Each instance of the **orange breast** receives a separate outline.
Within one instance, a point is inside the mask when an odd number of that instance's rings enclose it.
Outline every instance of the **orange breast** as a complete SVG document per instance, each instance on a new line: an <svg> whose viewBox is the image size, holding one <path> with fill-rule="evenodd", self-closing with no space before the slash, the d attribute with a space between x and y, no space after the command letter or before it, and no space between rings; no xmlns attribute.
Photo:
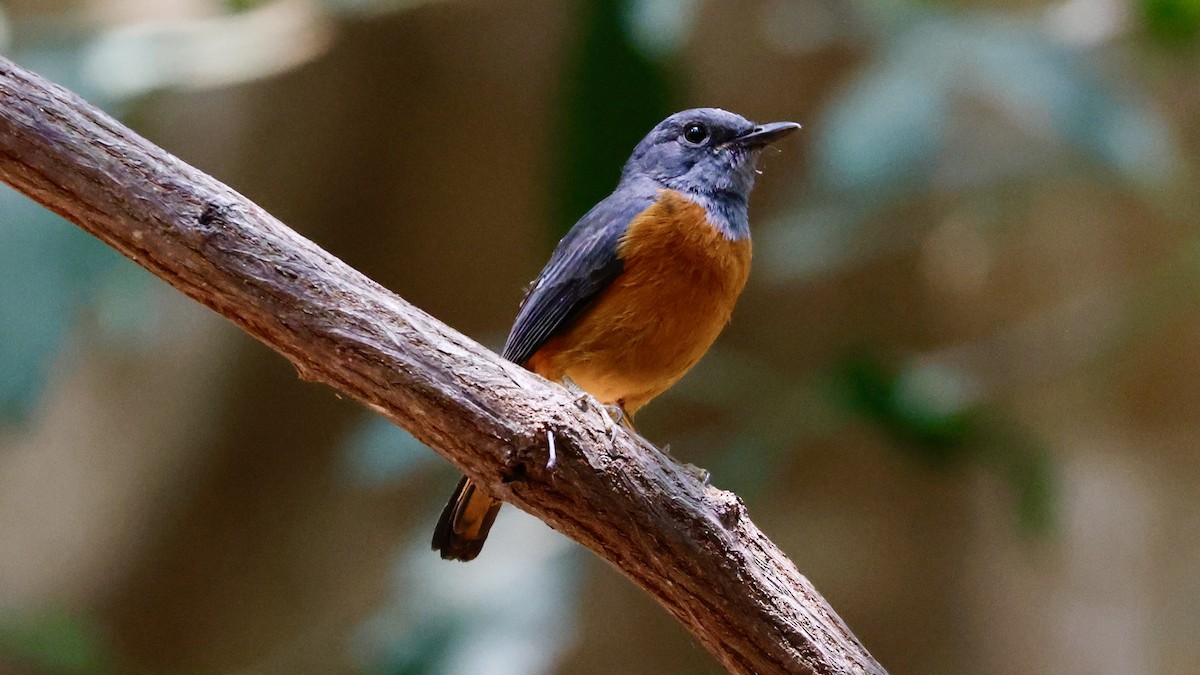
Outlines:
<svg viewBox="0 0 1200 675"><path fill-rule="evenodd" d="M566 376L604 403L620 404L629 415L676 382L701 358L727 323L748 276L752 249L749 239L731 241L707 220L704 209L676 191L662 190L658 201L631 222L617 249L624 262L623 272L579 318L550 340L525 364L532 370L556 382Z"/></svg>

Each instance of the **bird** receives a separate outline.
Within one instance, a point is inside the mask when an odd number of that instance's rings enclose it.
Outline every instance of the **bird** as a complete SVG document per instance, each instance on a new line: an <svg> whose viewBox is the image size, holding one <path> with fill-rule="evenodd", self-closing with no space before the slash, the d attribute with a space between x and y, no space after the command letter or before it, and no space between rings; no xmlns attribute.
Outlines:
<svg viewBox="0 0 1200 675"><path fill-rule="evenodd" d="M748 198L758 172L756 163L763 148L801 128L796 122L754 123L737 114L717 108L697 108L674 113L658 124L636 145L613 192L588 211L559 242L543 270L529 286L502 351L503 357L571 390L587 394L610 410L617 421L632 429L632 418L643 406L677 382L705 354L729 320L749 275L751 256ZM478 556L502 503L464 475L439 518L431 544L444 560L470 561Z"/></svg>

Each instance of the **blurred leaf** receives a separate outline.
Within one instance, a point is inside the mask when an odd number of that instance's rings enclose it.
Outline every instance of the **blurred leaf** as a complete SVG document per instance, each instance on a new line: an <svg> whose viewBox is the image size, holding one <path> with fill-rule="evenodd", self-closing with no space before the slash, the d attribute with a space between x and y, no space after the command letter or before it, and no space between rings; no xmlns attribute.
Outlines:
<svg viewBox="0 0 1200 675"><path fill-rule="evenodd" d="M129 264L118 258L109 258L116 254L103 246L95 250L104 257L110 267L96 270L90 281L81 277L76 283L92 285L80 293L91 307L101 343L107 348L127 350L149 348L166 333L166 327L155 321L158 281L150 272L134 264Z"/></svg>
<svg viewBox="0 0 1200 675"><path fill-rule="evenodd" d="M863 75L824 111L814 150L814 174L822 187L836 192L860 191L874 201L887 198L904 188L914 189L928 181L941 145L948 112L946 84L937 74L940 69L935 64L922 62L934 55L918 50L902 50Z"/></svg>
<svg viewBox="0 0 1200 675"><path fill-rule="evenodd" d="M61 348L81 306L99 305L118 313L127 330L146 321L150 316L144 292L150 277L108 247L8 187L0 185L0 421L22 417L39 397L52 360ZM128 344L126 332L118 344Z"/></svg>
<svg viewBox="0 0 1200 675"><path fill-rule="evenodd" d="M186 11L168 20L140 21L135 19L105 27L96 33L92 24L77 20L72 14L44 13L18 23L11 50L7 43L8 29L0 6L0 50L11 51L16 61L74 92L113 115L115 107L156 90L175 87L208 88L226 86L281 73L308 62L324 53L333 40L335 15L383 15L444 0L218 0L225 11L196 17Z"/></svg>
<svg viewBox="0 0 1200 675"><path fill-rule="evenodd" d="M239 12L247 10L266 3L273 0L224 0L226 8L232 12Z"/></svg>
<svg viewBox="0 0 1200 675"><path fill-rule="evenodd" d="M1178 47L1194 43L1200 34L1200 0L1142 0L1139 6L1141 17L1151 38L1157 43L1170 47Z"/></svg>
<svg viewBox="0 0 1200 675"><path fill-rule="evenodd" d="M1000 452L1001 466L997 468L1016 496L1016 509L1019 525L1022 531L1036 535L1046 535L1055 525L1056 504L1059 492L1057 475L1049 454L1043 449L1013 438Z"/></svg>
<svg viewBox="0 0 1200 675"><path fill-rule="evenodd" d="M838 372L837 387L849 407L875 424L895 440L900 448L907 450L915 457L935 466L943 466L962 459L978 435L975 411L969 408L948 407L941 402L913 392L900 375L873 357L864 354L845 359Z"/></svg>
<svg viewBox="0 0 1200 675"><path fill-rule="evenodd" d="M845 272L884 255L911 250L918 247L926 231L926 224L912 219L879 217L870 199L864 199L796 206L756 234L755 264L774 280L794 280Z"/></svg>
<svg viewBox="0 0 1200 675"><path fill-rule="evenodd" d="M320 0L321 4L336 14L341 13L364 16L377 16L401 11L439 2L446 2L450 0Z"/></svg>
<svg viewBox="0 0 1200 675"><path fill-rule="evenodd" d="M691 29L700 9L701 0L628 0L626 5L627 15L626 21L631 38L641 51L656 58L661 59L679 53L687 36L691 33Z"/></svg>
<svg viewBox="0 0 1200 675"><path fill-rule="evenodd" d="M87 44L81 68L89 83L112 100L127 100L167 87L208 88L226 86L281 73L308 62L324 52L332 41L333 25L328 13L310 2L246 2L240 11L187 21L130 23L101 33Z"/></svg>
<svg viewBox="0 0 1200 675"><path fill-rule="evenodd" d="M1052 527L1057 484L1050 454L1019 428L972 402L975 398L968 383L962 375L948 368L927 364L902 370L892 370L871 354L860 354L845 359L835 381L837 390L847 405L888 435L899 449L932 467L941 469L971 461L991 472L1007 485L1015 497L1014 510L1021 530L1033 534L1044 534Z"/></svg>
<svg viewBox="0 0 1200 675"><path fill-rule="evenodd" d="M39 397L53 359L62 347L81 306L102 307L101 327L114 345L129 345L128 338L147 325L149 304L146 297L149 275L100 242L8 187L0 184L0 423L22 418ZM15 56L23 65L68 88L114 114L116 103L91 87L82 73L84 35L69 27L38 23L22 26L14 45Z"/></svg>
<svg viewBox="0 0 1200 675"><path fill-rule="evenodd" d="M382 675L422 675L439 672L439 665L451 656L448 651L453 644L454 626L452 622L434 620L416 626L398 636L388 645L384 654L375 656L377 662L366 668L366 672L375 673Z"/></svg>
<svg viewBox="0 0 1200 675"><path fill-rule="evenodd" d="M1151 187L1167 186L1181 174L1184 165L1175 136L1164 118L1127 79L1109 76L1098 67L1090 52L1058 42L1038 23L987 12L948 12L926 8L910 9L885 19L888 29L871 61L828 106L815 124L812 185L771 230L764 257L771 274L788 280L840 269L914 244L910 231L876 236L868 227L897 220L889 215L905 201L927 198L933 185L939 192L967 196L983 191L1039 186L1047 175L1076 167L1082 159L1103 169L1149 201L1158 199Z"/></svg>
<svg viewBox="0 0 1200 675"><path fill-rule="evenodd" d="M43 77L66 88L112 115L118 113L114 109L115 102L96 89L83 73L86 48L90 37L78 24L70 22L19 21L13 25L12 44L7 56Z"/></svg>
<svg viewBox="0 0 1200 675"><path fill-rule="evenodd" d="M511 508L503 509L481 557L486 563L467 566L447 563L429 550L427 531L420 531L396 562L396 588L387 606L360 627L352 644L366 673L419 674L487 673L491 675L535 675L552 672L557 658L570 648L575 627L581 575L584 568L578 547L531 516Z"/></svg>
<svg viewBox="0 0 1200 675"><path fill-rule="evenodd" d="M1046 448L1015 427L992 423L978 445L977 462L1002 482L1010 491L1014 500L1013 506L1019 531L1026 534L1038 536L1050 534L1056 522L1059 485L1057 468Z"/></svg>
<svg viewBox="0 0 1200 675"><path fill-rule="evenodd" d="M0 266L0 420L24 414L38 395L52 355L57 352L70 321L69 302L70 278L62 265L47 264L47 259L63 248L66 230L52 215L5 186L0 186Z"/></svg>
<svg viewBox="0 0 1200 675"><path fill-rule="evenodd" d="M1043 31L1022 23L996 19L962 24L974 55L965 81L975 95L989 100L1032 138L1047 137L1075 146L1076 151L1136 186L1164 182L1181 167L1175 141L1167 124L1154 108L1144 103L1146 96L1119 90L1116 81L1106 78L1085 50L1072 49L1051 40Z"/></svg>
<svg viewBox="0 0 1200 675"><path fill-rule="evenodd" d="M405 430L379 416L368 416L350 432L344 442L344 454L347 464L347 470L353 480L359 484L376 485L403 480L415 472L435 464L438 455L417 440Z"/></svg>
<svg viewBox="0 0 1200 675"><path fill-rule="evenodd" d="M0 624L0 666L7 662L32 668L40 673L70 675L97 674L111 672L111 655L91 624L83 618L63 612L58 612L35 617L12 620Z"/></svg>
<svg viewBox="0 0 1200 675"><path fill-rule="evenodd" d="M554 137L562 139L555 149L558 181L552 189L556 202L552 221L557 228L553 233L555 241L581 216L615 187L622 167L636 143L656 124L671 112L672 82L666 67L639 49L630 31L626 17L629 5L625 0L588 0L580 10L581 26L577 52L569 59L564 78L567 87L561 119L562 132Z"/></svg>
<svg viewBox="0 0 1200 675"><path fill-rule="evenodd" d="M956 15L922 13L885 44L872 64L829 107L816 127L815 176L820 188L879 203L902 193L923 190L948 148L973 148L981 135L1008 134L1018 129L1026 138L1056 141L1136 184L1166 180L1180 165L1173 137L1159 114L1139 97L1119 95L1084 51L1058 44L1036 24L983 13ZM1070 158L1056 151L1056 143L1035 145L1019 143L1024 161L1014 162L1000 143L987 152L969 152L969 175L957 170L943 174L952 181L969 177L973 186L1008 178L1014 171L1028 175ZM987 129L977 110L961 103L981 100L1006 118L1008 126ZM963 123L952 123L953 117L964 117ZM965 133L965 137L950 139L953 133Z"/></svg>

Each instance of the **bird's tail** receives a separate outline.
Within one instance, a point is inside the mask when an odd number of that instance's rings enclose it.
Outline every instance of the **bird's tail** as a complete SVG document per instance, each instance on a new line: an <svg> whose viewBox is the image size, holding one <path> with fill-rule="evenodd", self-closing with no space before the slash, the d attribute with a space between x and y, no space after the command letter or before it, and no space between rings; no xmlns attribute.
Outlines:
<svg viewBox="0 0 1200 675"><path fill-rule="evenodd" d="M444 560L472 561L481 550L502 503L476 487L467 477L463 476L439 518L432 540L432 548L438 551Z"/></svg>

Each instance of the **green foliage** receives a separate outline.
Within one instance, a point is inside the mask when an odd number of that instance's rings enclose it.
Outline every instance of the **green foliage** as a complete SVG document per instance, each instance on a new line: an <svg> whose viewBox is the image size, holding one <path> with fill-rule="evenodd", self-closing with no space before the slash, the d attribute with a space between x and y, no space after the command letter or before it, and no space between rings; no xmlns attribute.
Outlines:
<svg viewBox="0 0 1200 675"><path fill-rule="evenodd" d="M986 469L1007 485L1014 497L1014 510L1022 531L1039 534L1052 528L1056 490L1055 470L1048 451L1015 424L1003 420L998 412L970 400L960 376L947 369L928 367L894 370L869 353L860 353L844 360L834 379L836 394L843 404L879 429L902 451L931 468L946 469L973 463Z"/></svg>
<svg viewBox="0 0 1200 675"><path fill-rule="evenodd" d="M0 424L18 422L38 400L53 360L65 344L81 310L94 310L103 334L115 345L136 345L152 314L146 295L151 276L107 246L7 186L0 184ZM23 65L87 98L112 114L120 113L122 105L96 91L83 74L84 40L72 30L55 31L39 23L17 34L16 59Z"/></svg>
<svg viewBox="0 0 1200 675"><path fill-rule="evenodd" d="M507 507L501 513L479 563L468 565L448 564L429 552L428 531L419 528L396 562L395 587L385 606L359 628L352 643L364 672L394 675L421 673L431 675L470 672L531 675L551 672L559 655L571 646L584 569L580 549L533 517ZM426 521L433 523L433 512Z"/></svg>
<svg viewBox="0 0 1200 675"><path fill-rule="evenodd" d="M1141 19L1151 39L1160 44L1170 47L1179 47L1194 44L1200 34L1200 0L1142 0L1139 6Z"/></svg>
<svg viewBox="0 0 1200 675"><path fill-rule="evenodd" d="M97 675L112 672L112 659L107 648L87 619L63 612L55 612L38 616L10 619L0 624L0 670L6 663L15 666L22 666L47 675Z"/></svg>
<svg viewBox="0 0 1200 675"><path fill-rule="evenodd" d="M143 293L148 277L114 251L6 186L0 186L0 421L13 421L22 417L37 400L54 356L61 348L80 308L103 305L108 311L103 326L121 330L142 324L148 313Z"/></svg>
<svg viewBox="0 0 1200 675"><path fill-rule="evenodd" d="M828 109L816 125L815 176L819 188L855 198L886 202L899 194L923 191L937 168L958 161L952 150L979 148L978 139L993 135L1009 136L1009 146L992 146L961 159L963 171L940 176L951 189L975 189L1015 177L1035 177L1081 157L1135 184L1160 182L1178 168L1178 157L1166 122L1143 98L1122 96L1085 53L1057 43L1035 24L991 14L917 12L883 43L879 55ZM983 103L995 116L979 115L970 102ZM972 124L950 124L970 114ZM964 129L970 137L953 137L954 129Z"/></svg>
<svg viewBox="0 0 1200 675"><path fill-rule="evenodd" d="M579 41L566 69L566 97L562 107L561 132L552 137L560 139L555 149L558 178L552 188L556 203L553 214L553 237L556 242L577 219L613 189L631 149L649 129L672 111L674 81L669 75L667 68L639 49L632 36L626 18L626 3L619 0L589 0L583 5Z"/></svg>
<svg viewBox="0 0 1200 675"><path fill-rule="evenodd" d="M264 4L270 0L224 0L225 4L229 11L236 12L246 11L260 5Z"/></svg>
<svg viewBox="0 0 1200 675"><path fill-rule="evenodd" d="M962 460L972 444L979 442L980 430L977 408L942 404L928 392L918 395L903 377L872 356L864 354L847 358L841 365L839 377L846 405L865 419L874 423L914 457L933 466L943 466Z"/></svg>
<svg viewBox="0 0 1200 675"><path fill-rule="evenodd" d="M433 621L420 625L399 636L389 644L383 656L375 658L374 662L367 665L363 672L381 675L424 675L438 671L439 665L447 660L451 655L449 651L452 646L455 629L453 621Z"/></svg>
<svg viewBox="0 0 1200 675"><path fill-rule="evenodd" d="M897 231L890 213L937 190L942 201L970 211L978 206L994 210L996 201L978 198L989 193L1006 195L1002 204L1018 204L1013 191L1036 189L1049 176L1078 171L1081 165L1098 169L1132 192L1147 194L1179 177L1184 164L1170 126L1142 92L1099 68L1088 52L1059 43L1037 23L988 12L958 12L901 6L888 13L874 56L809 127L814 136L811 180L794 203L759 239L766 242L758 262L779 280L793 280L842 271L874 257L914 245L922 233ZM997 220L991 212L977 214L985 221Z"/></svg>
<svg viewBox="0 0 1200 675"><path fill-rule="evenodd" d="M1011 490L1019 529L1023 532L1038 535L1049 533L1055 525L1055 515L1059 492L1057 468L1048 450L1014 429L1002 430L993 430L992 437L983 441L981 464L991 470Z"/></svg>
<svg viewBox="0 0 1200 675"><path fill-rule="evenodd" d="M376 485L404 480L436 463L437 455L407 432L381 417L373 415L363 418L359 424L353 428L344 440L344 454L347 473L357 484Z"/></svg>

